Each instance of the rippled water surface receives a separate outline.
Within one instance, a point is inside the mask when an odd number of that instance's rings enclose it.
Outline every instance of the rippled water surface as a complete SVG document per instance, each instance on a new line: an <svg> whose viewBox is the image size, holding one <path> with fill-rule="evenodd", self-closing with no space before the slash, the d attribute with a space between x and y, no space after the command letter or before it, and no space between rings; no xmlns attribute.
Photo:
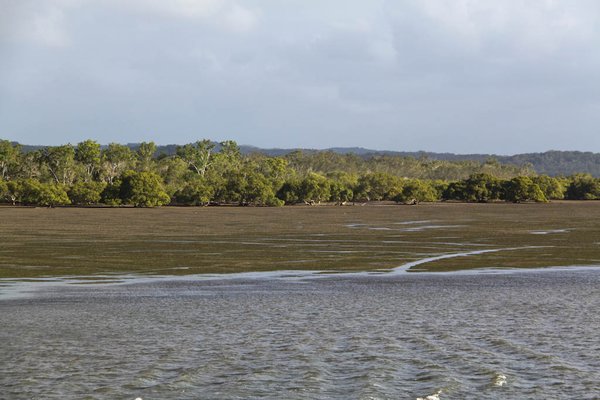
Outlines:
<svg viewBox="0 0 600 400"><path fill-rule="evenodd" d="M0 299L0 399L80 399L84 398L203 399L291 398L296 399L413 399L437 394L440 399L600 399L600 269L570 271L542 271L495 274L417 274L312 278L307 277L194 280L151 279L141 283L126 284L46 286L20 296L11 296Z"/></svg>

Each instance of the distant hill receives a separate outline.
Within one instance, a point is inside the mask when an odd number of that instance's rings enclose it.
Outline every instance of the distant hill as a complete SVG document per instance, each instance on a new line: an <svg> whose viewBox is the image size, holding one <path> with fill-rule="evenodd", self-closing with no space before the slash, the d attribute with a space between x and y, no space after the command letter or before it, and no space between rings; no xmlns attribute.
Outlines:
<svg viewBox="0 0 600 400"><path fill-rule="evenodd" d="M339 147L321 150L307 149L261 149L250 146L242 146L242 152L246 153L257 152L273 156L280 156L299 150L308 152L327 151L342 154L353 153L362 157L383 156L381 155L392 156L409 157L419 159L426 159L452 161L465 161L469 160L483 162L487 160L494 159L501 163L522 166L531 164L537 173L553 176L570 175L577 173L589 173L596 177L600 177L600 153L573 151L549 151L541 153L526 153L508 156L504 155L484 154L460 154L427 152L423 151L413 152L384 151L367 149L358 147L347 148Z"/></svg>
<svg viewBox="0 0 600 400"><path fill-rule="evenodd" d="M243 154L259 153L271 156L282 156L298 150L308 153L313 153L329 151L340 154L347 154L352 153L365 158L377 156L390 156L409 157L419 159L426 159L452 161L462 161L469 160L482 162L487 160L494 159L502 163L520 166L530 164L538 174L546 174L552 176L571 175L575 173L589 173L596 177L600 177L600 153L573 151L549 151L541 153L527 153L507 156L490 154L466 154L440 153L420 151L416 152L408 152L373 150L360 147L337 147L326 149L289 149L273 148L265 149L247 145L241 145L240 149ZM158 146L158 154L174 155L178 145L171 144ZM46 146L22 145L23 151L27 152L37 150ZM135 143L128 143L129 148L135 149L140 145Z"/></svg>
<svg viewBox="0 0 600 400"><path fill-rule="evenodd" d="M497 157L500 162L522 165L524 163L530 163L538 173L554 176L565 175L570 175L576 173L589 173L596 177L600 177L600 153L573 151L549 151L542 153L533 153L521 154L504 157Z"/></svg>

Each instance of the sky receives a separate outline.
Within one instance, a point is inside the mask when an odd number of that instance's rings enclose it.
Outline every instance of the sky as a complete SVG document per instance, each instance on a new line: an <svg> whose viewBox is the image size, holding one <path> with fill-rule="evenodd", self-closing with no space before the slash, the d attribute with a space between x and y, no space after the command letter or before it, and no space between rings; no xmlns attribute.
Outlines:
<svg viewBox="0 0 600 400"><path fill-rule="evenodd" d="M600 152L600 2L591 0L86 0L0 0L0 138L31 144L72 144L91 138L101 143L153 141L159 144L183 144L206 138L217 141L226 140L267 148L318 148L358 146L383 150L510 154L551 150L576 150Z"/></svg>

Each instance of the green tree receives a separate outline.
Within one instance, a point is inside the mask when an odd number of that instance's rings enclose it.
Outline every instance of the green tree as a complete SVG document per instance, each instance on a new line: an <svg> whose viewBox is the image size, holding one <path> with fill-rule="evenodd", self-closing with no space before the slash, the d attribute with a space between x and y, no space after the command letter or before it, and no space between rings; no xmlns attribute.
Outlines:
<svg viewBox="0 0 600 400"><path fill-rule="evenodd" d="M157 170L165 185L165 189L168 194L172 195L185 186L187 182L194 180L199 176L189 171L187 163L178 157L164 157L158 161Z"/></svg>
<svg viewBox="0 0 600 400"><path fill-rule="evenodd" d="M566 198L573 200L594 200L600 198L600 181L589 174L577 174L570 177L570 181L566 191Z"/></svg>
<svg viewBox="0 0 600 400"><path fill-rule="evenodd" d="M58 205L66 205L71 203L65 190L65 186L60 184L52 183L42 183L33 179L27 179L22 182L22 201L27 204L52 207Z"/></svg>
<svg viewBox="0 0 600 400"><path fill-rule="evenodd" d="M70 199L73 204L82 205L87 205L96 204L100 202L102 192L103 192L107 185L105 182L91 181L76 181L73 185L68 191L68 195Z"/></svg>
<svg viewBox="0 0 600 400"><path fill-rule="evenodd" d="M309 204L317 204L326 201L330 198L330 184L327 178L317 173L309 173L305 178L301 180L299 187L299 196L302 201Z"/></svg>
<svg viewBox="0 0 600 400"><path fill-rule="evenodd" d="M443 198L443 194L447 189L449 186L449 182L442 180L433 180L429 182L435 191L437 200L442 200Z"/></svg>
<svg viewBox="0 0 600 400"><path fill-rule="evenodd" d="M8 200L7 196L8 194L8 187L6 182L2 180L0 180L0 202L3 202L4 200Z"/></svg>
<svg viewBox="0 0 600 400"><path fill-rule="evenodd" d="M208 205L212 199L214 194L214 189L206 179L202 177L197 176L190 179L179 189L174 194L174 199L176 203L180 204L202 206Z"/></svg>
<svg viewBox="0 0 600 400"><path fill-rule="evenodd" d="M330 200L340 205L353 200L355 196L354 193L354 189L358 183L358 178L355 174L351 174L343 171L334 171L327 174L326 176L330 183Z"/></svg>
<svg viewBox="0 0 600 400"><path fill-rule="evenodd" d="M152 169L154 156L157 150L157 147L154 142L141 142L136 152L137 164L138 171L149 171Z"/></svg>
<svg viewBox="0 0 600 400"><path fill-rule="evenodd" d="M207 184L211 189L212 195L211 202L217 203L221 203L225 201L226 196L226 180L221 174L211 173L204 177L206 180Z"/></svg>
<svg viewBox="0 0 600 400"><path fill-rule="evenodd" d="M271 181L263 175L257 172L251 172L246 174L245 179L245 186L242 192L242 202L249 204L263 206L280 206L285 203L275 196L274 189Z"/></svg>
<svg viewBox="0 0 600 400"><path fill-rule="evenodd" d="M283 201L275 197L274 189L271 181L259 172L251 170L241 170L243 171L232 172L226 175L227 202L236 202L242 205L252 205L263 206L267 205L276 206L283 205Z"/></svg>
<svg viewBox="0 0 600 400"><path fill-rule="evenodd" d="M21 149L19 145L14 145L7 140L0 140L0 180L10 180L15 178L18 171L19 164L19 160L21 155Z"/></svg>
<svg viewBox="0 0 600 400"><path fill-rule="evenodd" d="M36 178L42 175L40 162L39 157L39 153L33 151L26 153L22 153L19 159L18 171L17 176L20 178L29 178L31 179Z"/></svg>
<svg viewBox="0 0 600 400"><path fill-rule="evenodd" d="M402 189L402 181L397 177L387 173L378 172L376 173L370 173L359 177L357 186L354 192L356 200L378 201L385 200L392 200Z"/></svg>
<svg viewBox="0 0 600 400"><path fill-rule="evenodd" d="M243 168L248 169L258 172L271 182L274 191L277 191L283 184L287 178L294 175L294 173L289 166L288 161L281 157L270 157L254 154L246 157L247 162Z"/></svg>
<svg viewBox="0 0 600 400"><path fill-rule="evenodd" d="M115 179L130 167L131 163L133 162L134 156L130 148L124 145L114 143L110 143L102 152L103 175L106 182L113 184Z"/></svg>
<svg viewBox="0 0 600 400"><path fill-rule="evenodd" d="M504 197L506 201L517 202L531 201L540 202L547 202L545 195L537 184L533 182L531 178L523 176L519 176L504 182Z"/></svg>
<svg viewBox="0 0 600 400"><path fill-rule="evenodd" d="M486 202L500 199L502 192L502 186L500 181L493 176L485 173L481 173L472 175L464 181L462 199L467 201L482 202Z"/></svg>
<svg viewBox="0 0 600 400"><path fill-rule="evenodd" d="M555 200L559 200L564 198L566 190L566 186L561 179L550 177L546 175L540 175L532 178L533 183L537 184L544 194L547 199Z"/></svg>
<svg viewBox="0 0 600 400"><path fill-rule="evenodd" d="M330 180L330 185L329 189L330 195L330 200L340 205L352 200L354 196L353 190L351 185L342 181L338 180Z"/></svg>
<svg viewBox="0 0 600 400"><path fill-rule="evenodd" d="M242 159L240 149L235 141L227 140L229 141L224 141L219 144L220 150L214 157L213 167L220 171L220 172L224 174L231 171L239 170Z"/></svg>
<svg viewBox="0 0 600 400"><path fill-rule="evenodd" d="M224 191L220 200L226 203L238 203L241 205L245 203L244 192L247 186L246 177L244 171L236 170L229 170L223 175L224 181Z"/></svg>
<svg viewBox="0 0 600 400"><path fill-rule="evenodd" d="M466 201L466 184L464 180L459 181L449 182L445 189L442 193L442 200L457 200Z"/></svg>
<svg viewBox="0 0 600 400"><path fill-rule="evenodd" d="M192 144L187 144L177 148L177 154L182 160L186 162L188 166L200 176L204 176L212 161L211 158L213 150L215 146L210 140L205 139Z"/></svg>
<svg viewBox="0 0 600 400"><path fill-rule="evenodd" d="M121 194L121 190L122 182L118 176L117 178L113 179L112 183L107 183L104 189L101 193L101 198L100 202L107 205L112 206L117 206L122 204Z"/></svg>
<svg viewBox="0 0 600 400"><path fill-rule="evenodd" d="M122 202L126 204L131 204L137 207L151 207L160 206L170 203L170 196L165 192L160 176L155 173L146 171L138 172L129 171L122 176L122 183L120 189Z"/></svg>
<svg viewBox="0 0 600 400"><path fill-rule="evenodd" d="M93 180L99 171L101 163L101 148L100 144L92 140L87 140L77 144L75 151L75 160L84 168L84 181L87 182Z"/></svg>
<svg viewBox="0 0 600 400"><path fill-rule="evenodd" d="M294 177L283 183L283 184L279 189L275 195L286 204L296 204L302 202L300 191L300 182L301 181Z"/></svg>
<svg viewBox="0 0 600 400"><path fill-rule="evenodd" d="M23 180L12 180L4 183L5 185L3 197L13 205L15 205L22 202L23 188Z"/></svg>
<svg viewBox="0 0 600 400"><path fill-rule="evenodd" d="M69 185L74 181L76 175L75 166L75 151L72 145L68 144L66 145L51 147L47 147L41 150L38 154L38 158L41 164L46 167L56 184Z"/></svg>
<svg viewBox="0 0 600 400"><path fill-rule="evenodd" d="M426 181L414 179L407 182L404 185L401 192L394 197L395 202L413 203L428 202L433 202L439 200L438 192L431 181Z"/></svg>

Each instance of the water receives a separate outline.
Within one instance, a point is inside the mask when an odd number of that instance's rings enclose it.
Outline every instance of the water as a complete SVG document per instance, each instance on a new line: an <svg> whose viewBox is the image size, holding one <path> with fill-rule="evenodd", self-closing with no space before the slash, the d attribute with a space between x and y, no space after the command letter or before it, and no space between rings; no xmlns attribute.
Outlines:
<svg viewBox="0 0 600 400"><path fill-rule="evenodd" d="M237 399L268 398L275 399L585 399L600 398L600 290L600 269L581 269L506 273L416 274L323 277L260 277L200 280L191 278L149 279L135 283L95 285L44 284L34 291L0 299L0 399Z"/></svg>

